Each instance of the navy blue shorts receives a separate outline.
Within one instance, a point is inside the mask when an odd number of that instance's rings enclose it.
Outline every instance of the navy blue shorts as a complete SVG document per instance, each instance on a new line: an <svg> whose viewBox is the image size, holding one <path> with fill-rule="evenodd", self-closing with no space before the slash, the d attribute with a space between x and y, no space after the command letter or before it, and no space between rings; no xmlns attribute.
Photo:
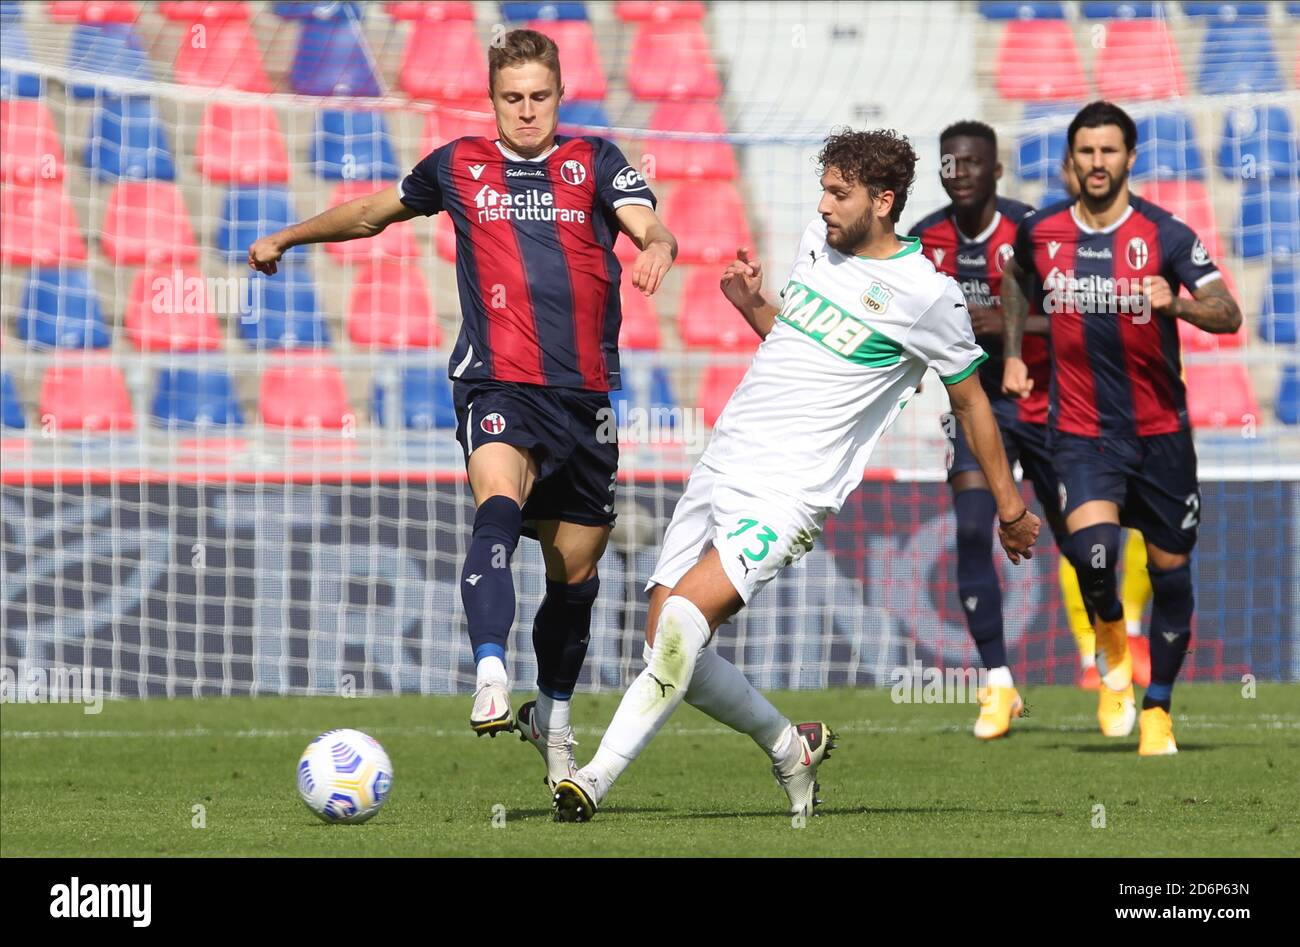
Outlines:
<svg viewBox="0 0 1300 947"><path fill-rule="evenodd" d="M1053 442L1053 458L1061 483L1061 511L1066 516L1087 501L1106 500L1119 505L1121 525L1139 530L1154 546L1174 554L1189 554L1195 545L1201 510L1196 454L1190 430L1146 437L1085 437L1058 431Z"/></svg>
<svg viewBox="0 0 1300 947"><path fill-rule="evenodd" d="M536 460L540 472L522 512L525 523L541 520L557 520L585 525L608 526L615 522L614 504L619 454L616 428L608 394L577 389L545 387L521 383L488 380L453 382L453 398L457 421L456 435L467 460L474 449L488 443L500 442L528 450ZM535 530L525 527L524 534L535 537Z"/></svg>

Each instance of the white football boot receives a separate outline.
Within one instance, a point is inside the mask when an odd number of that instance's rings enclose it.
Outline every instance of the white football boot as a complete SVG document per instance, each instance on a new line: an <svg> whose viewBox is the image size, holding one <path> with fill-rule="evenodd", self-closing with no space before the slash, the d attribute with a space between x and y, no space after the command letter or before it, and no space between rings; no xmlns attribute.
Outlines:
<svg viewBox="0 0 1300 947"><path fill-rule="evenodd" d="M582 770L578 770L570 777L562 779L557 784L553 798L554 802L554 821L559 822L589 822L596 812L603 796L601 789L595 777Z"/></svg>
<svg viewBox="0 0 1300 947"><path fill-rule="evenodd" d="M778 783L788 796L791 815L812 816L822 801L816 795L821 788L816 779L818 768L823 761L829 758L836 745L834 732L821 721L793 725L797 742L798 755L792 764L773 766L773 773Z"/></svg>
<svg viewBox="0 0 1300 947"><path fill-rule="evenodd" d="M475 693L470 722L471 728L480 736L488 734L495 738L496 732L514 729L514 721L510 706L508 689L505 685L490 682L479 686Z"/></svg>
<svg viewBox="0 0 1300 947"><path fill-rule="evenodd" d="M571 777L578 769L573 751L577 741L573 739L571 727L560 733L548 733L537 727L536 700L531 700L521 706L517 714L516 728L520 735L520 740L531 744L538 750L547 768L547 774L543 781L553 794L560 780Z"/></svg>

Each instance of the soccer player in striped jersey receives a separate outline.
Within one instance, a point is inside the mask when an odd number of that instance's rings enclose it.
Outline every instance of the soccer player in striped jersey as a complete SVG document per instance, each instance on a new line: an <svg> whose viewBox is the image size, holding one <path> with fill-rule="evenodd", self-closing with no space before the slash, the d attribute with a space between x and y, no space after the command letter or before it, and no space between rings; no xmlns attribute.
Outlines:
<svg viewBox="0 0 1300 947"><path fill-rule="evenodd" d="M1084 597L1095 616L1097 645L1104 663L1098 713L1103 734L1127 736L1137 716L1123 610L1115 589L1120 525L1137 527L1145 537L1154 600L1150 630L1151 680L1143 699L1138 750L1144 756L1176 753L1170 710L1172 689L1189 645L1194 598L1189 559L1202 511L1194 449L1181 374L1178 318L1211 333L1232 333L1241 325L1241 312L1200 239L1183 221L1129 192L1128 177L1136 156L1137 132L1132 118L1116 105L1098 101L1083 107L1067 129L1067 147L1080 190L1079 197L1041 209L1022 221L1002 291L1006 325L1004 388L1019 397L1029 395L1035 385L1021 356L1028 315L1048 316L1052 365L1049 399L1054 464L1061 481L1061 499ZM1190 300L1177 295L1183 285L1193 294Z"/></svg>
<svg viewBox="0 0 1300 947"><path fill-rule="evenodd" d="M532 636L538 663L538 698L519 709L527 724L522 733L544 755L550 784L572 770L570 699L586 654L592 608L599 588L597 567L613 524L618 445L611 435L609 390L619 388L620 264L612 249L620 229L641 249L631 268L632 284L648 296L656 291L676 256L676 241L655 215L656 197L611 141L555 134L563 91L558 50L553 40L534 30L515 30L490 46L487 90L497 122L498 139L467 137L445 144L420 161L399 185L345 204L252 244L249 265L273 275L282 252L296 245L373 236L395 222L446 211L455 225L457 279L463 322L449 365L462 448L477 509L460 584L476 668L476 690L469 723L479 735L513 728L504 655L516 607L510 560L522 533L540 541L547 571L546 594L535 619Z"/></svg>

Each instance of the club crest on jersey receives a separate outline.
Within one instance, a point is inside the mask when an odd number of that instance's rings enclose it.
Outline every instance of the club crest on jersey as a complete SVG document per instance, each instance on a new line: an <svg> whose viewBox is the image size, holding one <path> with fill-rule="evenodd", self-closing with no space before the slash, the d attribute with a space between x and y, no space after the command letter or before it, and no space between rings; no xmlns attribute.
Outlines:
<svg viewBox="0 0 1300 947"><path fill-rule="evenodd" d="M1004 243L999 246L995 252L994 256L996 269L999 273L1003 272L1006 264L1014 254L1014 250L1011 244Z"/></svg>
<svg viewBox="0 0 1300 947"><path fill-rule="evenodd" d="M871 284L861 297L862 304L870 311L876 314L883 314L886 310L890 301L894 296L894 292L877 281Z"/></svg>
<svg viewBox="0 0 1300 947"><path fill-rule="evenodd" d="M1126 261L1131 268L1142 269L1147 263L1149 259L1149 249L1145 240L1140 237L1134 237L1128 242L1125 253Z"/></svg>
<svg viewBox="0 0 1300 947"><path fill-rule="evenodd" d="M1202 266L1209 264L1210 260L1209 254L1201 240L1197 239L1194 244L1191 254L1191 260L1195 265Z"/></svg>
<svg viewBox="0 0 1300 947"><path fill-rule="evenodd" d="M469 165L468 168L474 180L479 180L487 165L481 164Z"/></svg>
<svg viewBox="0 0 1300 947"><path fill-rule="evenodd" d="M568 160L563 163L560 170L561 178L568 184L575 186L581 185L587 179L587 171L581 162L576 160Z"/></svg>
<svg viewBox="0 0 1300 947"><path fill-rule="evenodd" d="M494 412L484 417L480 422L480 428L485 432L492 435L500 435L506 428L506 421L502 415Z"/></svg>

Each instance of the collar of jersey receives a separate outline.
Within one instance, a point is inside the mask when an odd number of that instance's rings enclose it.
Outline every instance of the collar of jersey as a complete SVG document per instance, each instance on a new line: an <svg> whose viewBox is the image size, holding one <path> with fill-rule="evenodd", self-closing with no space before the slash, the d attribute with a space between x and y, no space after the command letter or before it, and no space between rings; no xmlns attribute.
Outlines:
<svg viewBox="0 0 1300 947"><path fill-rule="evenodd" d="M1101 229L1096 229L1089 227L1080 220L1076 214L1077 200L1070 208L1070 215L1075 223L1084 233L1092 235L1112 233L1128 220L1134 210L1131 202L1125 209L1120 218L1110 225Z"/></svg>
<svg viewBox="0 0 1300 947"><path fill-rule="evenodd" d="M995 214L990 224L979 234L974 237L967 237L962 231L954 214L952 218L954 228L963 244L973 244L982 243L988 240L992 236L1002 219L1001 211L995 211Z"/></svg>
<svg viewBox="0 0 1300 947"><path fill-rule="evenodd" d="M553 147L542 154L532 158L525 158L517 154L502 144L500 140L496 140L494 143L502 154L509 160L517 162L528 163L536 163L543 162L559 148L559 143L553 143Z"/></svg>
<svg viewBox="0 0 1300 947"><path fill-rule="evenodd" d="M896 238L905 246L902 249L889 257L880 259L868 257L861 255L855 255L858 259L871 260L877 262L881 262L898 259L917 251L921 248L921 242L919 237L902 236L895 234Z"/></svg>

